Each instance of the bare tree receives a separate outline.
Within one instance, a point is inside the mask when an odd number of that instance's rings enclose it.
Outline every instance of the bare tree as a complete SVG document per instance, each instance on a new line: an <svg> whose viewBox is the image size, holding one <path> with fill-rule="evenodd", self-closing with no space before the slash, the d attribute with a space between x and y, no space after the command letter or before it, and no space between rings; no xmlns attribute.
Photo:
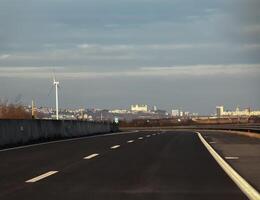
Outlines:
<svg viewBox="0 0 260 200"><path fill-rule="evenodd" d="M23 106L20 104L16 104L8 103L8 101L6 100L0 100L0 119L29 119L31 118L31 114L25 110Z"/></svg>

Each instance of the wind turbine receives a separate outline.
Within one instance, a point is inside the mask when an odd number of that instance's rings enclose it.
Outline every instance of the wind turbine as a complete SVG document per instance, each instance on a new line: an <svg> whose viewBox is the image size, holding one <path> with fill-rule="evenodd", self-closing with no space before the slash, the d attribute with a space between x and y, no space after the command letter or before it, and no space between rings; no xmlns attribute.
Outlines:
<svg viewBox="0 0 260 200"><path fill-rule="evenodd" d="M55 76L53 76L53 84L55 87L56 101L56 118L58 121L59 117L59 106L58 95L59 81L56 81Z"/></svg>
<svg viewBox="0 0 260 200"><path fill-rule="evenodd" d="M56 118L58 121L59 117L59 100L58 96L59 97L58 95L59 81L57 81L54 74L53 75L53 85L50 90L48 96L49 96L53 88L54 87L55 87L55 91L56 105Z"/></svg>

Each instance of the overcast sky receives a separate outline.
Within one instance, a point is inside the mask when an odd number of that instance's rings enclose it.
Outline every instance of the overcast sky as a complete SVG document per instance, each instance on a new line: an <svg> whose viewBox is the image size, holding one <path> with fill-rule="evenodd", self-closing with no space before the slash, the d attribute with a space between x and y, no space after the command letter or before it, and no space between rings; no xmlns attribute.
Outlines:
<svg viewBox="0 0 260 200"><path fill-rule="evenodd" d="M29 104L33 97L38 106L54 106L54 94L47 96L52 83L52 74L53 68L61 84L60 103L62 107L129 108L130 104L141 103L169 110L173 108L179 108L203 114L215 112L215 106L222 104L231 109L237 106L260 109L260 0L126 0L0 0L0 98L15 101L18 97L22 97L22 103Z"/></svg>

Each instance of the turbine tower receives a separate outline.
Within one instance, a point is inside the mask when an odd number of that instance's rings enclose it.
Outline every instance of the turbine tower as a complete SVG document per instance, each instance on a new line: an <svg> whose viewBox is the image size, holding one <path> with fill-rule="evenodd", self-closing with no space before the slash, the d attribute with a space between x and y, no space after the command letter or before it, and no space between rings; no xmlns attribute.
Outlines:
<svg viewBox="0 0 260 200"><path fill-rule="evenodd" d="M53 84L55 87L56 101L56 118L58 121L59 117L59 106L58 95L59 81L57 81L55 80L55 76L53 76Z"/></svg>

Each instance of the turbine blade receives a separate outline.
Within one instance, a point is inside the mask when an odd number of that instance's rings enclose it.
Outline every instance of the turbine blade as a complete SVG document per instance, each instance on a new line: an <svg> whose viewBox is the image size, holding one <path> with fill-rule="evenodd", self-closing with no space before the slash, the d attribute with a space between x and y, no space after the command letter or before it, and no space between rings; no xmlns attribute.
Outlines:
<svg viewBox="0 0 260 200"><path fill-rule="evenodd" d="M52 74L53 82L54 83L56 79L55 78L55 74L54 73Z"/></svg>
<svg viewBox="0 0 260 200"><path fill-rule="evenodd" d="M55 73L55 69L54 67L52 72L53 82L57 81L56 80Z"/></svg>
<svg viewBox="0 0 260 200"><path fill-rule="evenodd" d="M54 86L52 84L52 86L49 91L48 95L49 97L52 91Z"/></svg>

